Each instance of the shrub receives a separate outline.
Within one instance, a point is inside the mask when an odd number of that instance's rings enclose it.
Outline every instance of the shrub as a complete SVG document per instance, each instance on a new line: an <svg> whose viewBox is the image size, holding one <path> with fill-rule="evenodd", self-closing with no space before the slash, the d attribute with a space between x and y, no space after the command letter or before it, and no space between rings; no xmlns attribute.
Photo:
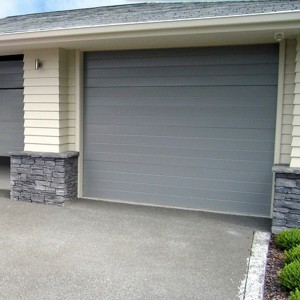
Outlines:
<svg viewBox="0 0 300 300"><path fill-rule="evenodd" d="M279 278L280 280L281 285L285 287L286 289L291 290L295 290L296 288L300 289L300 261L296 260L288 264L281 270Z"/></svg>
<svg viewBox="0 0 300 300"><path fill-rule="evenodd" d="M300 260L300 245L297 246L288 251L286 251L284 252L285 256L285 264L291 263L292 262L296 260Z"/></svg>
<svg viewBox="0 0 300 300"><path fill-rule="evenodd" d="M275 236L275 241L278 246L282 249L285 250L289 250L296 246L300 245L300 228L295 228L297 229L293 229L282 231Z"/></svg>
<svg viewBox="0 0 300 300"><path fill-rule="evenodd" d="M300 300L300 292L297 288L295 291L290 293L290 295L289 300Z"/></svg>

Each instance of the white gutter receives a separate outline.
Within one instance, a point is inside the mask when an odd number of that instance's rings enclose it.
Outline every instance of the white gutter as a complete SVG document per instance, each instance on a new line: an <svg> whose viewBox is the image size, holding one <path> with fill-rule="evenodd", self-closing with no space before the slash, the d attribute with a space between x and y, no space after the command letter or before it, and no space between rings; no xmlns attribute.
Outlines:
<svg viewBox="0 0 300 300"><path fill-rule="evenodd" d="M181 31L193 33L220 32L237 32L255 30L290 29L300 29L300 10L292 11L268 13L244 15L215 17L209 17L198 19L190 19L161 21L141 22L117 24L108 24L92 26L86 26L75 28L58 28L56 29L14 33L8 33L0 35L1 46L5 42L19 42L22 44L29 39L37 39L49 40L49 42L61 41L62 37L65 41L86 40L95 35L110 35L126 33L135 33L134 37L140 32L144 36L145 32L165 31L169 33L173 31L177 32Z"/></svg>

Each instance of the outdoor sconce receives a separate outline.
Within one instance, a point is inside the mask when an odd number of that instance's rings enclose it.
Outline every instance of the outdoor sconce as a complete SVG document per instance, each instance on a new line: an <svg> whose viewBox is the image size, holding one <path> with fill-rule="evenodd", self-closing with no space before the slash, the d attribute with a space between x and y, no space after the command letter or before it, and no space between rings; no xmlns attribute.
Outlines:
<svg viewBox="0 0 300 300"><path fill-rule="evenodd" d="M42 66L42 62L38 59L35 59L35 70L39 70Z"/></svg>

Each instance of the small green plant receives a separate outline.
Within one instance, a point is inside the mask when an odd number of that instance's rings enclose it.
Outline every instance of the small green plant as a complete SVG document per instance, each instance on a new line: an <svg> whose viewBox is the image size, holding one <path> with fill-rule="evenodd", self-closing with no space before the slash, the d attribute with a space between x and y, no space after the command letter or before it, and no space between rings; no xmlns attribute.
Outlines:
<svg viewBox="0 0 300 300"><path fill-rule="evenodd" d="M300 228L295 228L297 229L293 229L282 231L275 236L275 241L278 246L282 249L285 250L289 250L299 245L300 245Z"/></svg>
<svg viewBox="0 0 300 300"><path fill-rule="evenodd" d="M288 264L281 270L279 278L281 285L285 287L286 289L291 290L295 290L296 288L300 289L300 261L296 260Z"/></svg>
<svg viewBox="0 0 300 300"><path fill-rule="evenodd" d="M285 261L284 259L285 264L288 264L296 260L300 260L300 245L297 246L288 251L286 251L284 252L285 256Z"/></svg>
<svg viewBox="0 0 300 300"><path fill-rule="evenodd" d="M300 292L297 288L293 293L293 290L290 294L289 300L300 300Z"/></svg>

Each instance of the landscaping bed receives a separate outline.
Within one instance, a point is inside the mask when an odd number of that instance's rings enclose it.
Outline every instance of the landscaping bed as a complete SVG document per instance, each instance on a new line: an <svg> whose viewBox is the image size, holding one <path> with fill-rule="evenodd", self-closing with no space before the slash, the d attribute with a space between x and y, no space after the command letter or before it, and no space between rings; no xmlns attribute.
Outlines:
<svg viewBox="0 0 300 300"><path fill-rule="evenodd" d="M283 300L287 299L292 300L300 300L300 228L283 231L276 235L272 235L270 240L267 258L267 262L265 275L264 294L264 299L269 300Z"/></svg>
<svg viewBox="0 0 300 300"><path fill-rule="evenodd" d="M284 300L288 299L289 295L287 291L282 288L279 282L279 272L284 266L284 252L276 244L274 235L272 235L269 246L266 269L265 277L264 296L264 300Z"/></svg>

